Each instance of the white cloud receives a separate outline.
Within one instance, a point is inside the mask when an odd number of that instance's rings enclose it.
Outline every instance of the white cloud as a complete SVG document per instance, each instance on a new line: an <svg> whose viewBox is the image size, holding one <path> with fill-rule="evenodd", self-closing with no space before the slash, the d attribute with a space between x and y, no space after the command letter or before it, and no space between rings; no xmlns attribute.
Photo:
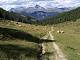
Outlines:
<svg viewBox="0 0 80 60"><path fill-rule="evenodd" d="M24 7L35 6L37 4L41 6L46 8L53 7L53 8L56 7L75 7L80 6L80 0L0 0L0 7L5 8L3 9L9 10L11 8L19 6L26 6Z"/></svg>

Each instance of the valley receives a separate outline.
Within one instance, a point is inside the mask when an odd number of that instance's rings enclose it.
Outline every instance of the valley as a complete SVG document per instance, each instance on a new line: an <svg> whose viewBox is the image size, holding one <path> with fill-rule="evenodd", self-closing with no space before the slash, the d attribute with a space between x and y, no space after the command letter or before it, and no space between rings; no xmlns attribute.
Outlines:
<svg viewBox="0 0 80 60"><path fill-rule="evenodd" d="M20 59L25 60L37 60L37 58L38 48L39 48L37 43L39 42L39 38L43 37L44 36L51 30L51 28L52 26L54 31L52 33L57 44L58 44L60 48L66 56L67 59L70 60L79 60L80 58L80 50L79 52L80 48L79 44L80 42L80 36L79 38L80 34L80 30L79 32L80 28L80 20L79 20L75 22L66 22L54 25L50 25L44 26L39 25L35 26L37 25L32 25L19 22L18 23L17 25L15 21L10 21L0 20L0 51L1 55L0 56L1 58L6 57L8 57L8 59L13 59L13 60L19 57ZM49 52L44 56L44 60L49 60L47 59L52 60L48 57L52 55L50 53L55 50L52 47L52 43L50 42L46 42L48 43L45 43L46 48L46 52ZM63 33L57 33L57 30L62 30L65 32ZM54 56L53 55L54 60L55 60ZM20 24L21 26L18 25ZM8 53L5 52L7 51ZM24 31L25 33L23 33ZM26 35L24 34L26 33ZM13 53L14 51L14 55ZM14 35L15 34L17 35ZM16 56L18 57L15 57Z"/></svg>
<svg viewBox="0 0 80 60"><path fill-rule="evenodd" d="M45 5L48 7L41 6L40 4L36 4L33 6L26 7L29 5L25 6L22 6L20 5L16 7L10 7L10 9L8 11L2 8L0 8L0 60L80 60L80 7L72 6L65 6L60 5L56 7L53 6L53 4ZM59 3L54 3L57 4Z"/></svg>

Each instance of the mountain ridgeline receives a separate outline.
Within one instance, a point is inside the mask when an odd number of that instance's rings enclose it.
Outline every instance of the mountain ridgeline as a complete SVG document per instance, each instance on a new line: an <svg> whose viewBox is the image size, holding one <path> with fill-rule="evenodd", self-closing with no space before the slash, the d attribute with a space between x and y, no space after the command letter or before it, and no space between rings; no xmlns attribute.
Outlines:
<svg viewBox="0 0 80 60"><path fill-rule="evenodd" d="M20 14L12 12L9 12L1 8L0 9L0 21L1 19L6 20L11 20L19 22L27 23L31 23L31 20L33 19L35 19L29 16L20 15Z"/></svg>
<svg viewBox="0 0 80 60"><path fill-rule="evenodd" d="M56 24L68 21L75 21L79 19L80 19L80 7L77 8L73 10L61 13L60 13L55 16L48 17L42 20L35 20L37 19L30 17L32 16L26 16L18 14L20 13L9 12L5 10L4 11L1 7L0 10L0 19L9 20L17 21L25 23L35 24L40 25L44 25L51 24L49 25L54 24ZM39 16L38 18L40 18ZM36 16L36 15L35 14L35 16Z"/></svg>
<svg viewBox="0 0 80 60"><path fill-rule="evenodd" d="M18 13L23 15L26 16L30 16L36 19L37 20L41 20L45 19L45 18L50 16L54 16L58 14L58 12L53 12L55 11L51 12L47 11L49 9L45 9L45 8L38 5L33 6L35 7L27 7L29 8L23 7L12 8L8 11Z"/></svg>
<svg viewBox="0 0 80 60"><path fill-rule="evenodd" d="M79 7L75 9L70 11L61 13L56 16L50 17L38 22L37 23L45 25L48 24L56 24L68 21L77 21L75 20L80 19L80 7Z"/></svg>

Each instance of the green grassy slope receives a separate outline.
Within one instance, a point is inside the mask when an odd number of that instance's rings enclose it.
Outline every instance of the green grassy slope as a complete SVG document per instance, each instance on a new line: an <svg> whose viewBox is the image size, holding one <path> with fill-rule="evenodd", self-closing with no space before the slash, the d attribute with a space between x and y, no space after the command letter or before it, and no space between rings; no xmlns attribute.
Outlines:
<svg viewBox="0 0 80 60"><path fill-rule="evenodd" d="M37 41L38 39L36 38L40 38L42 37L46 34L47 34L48 31L50 31L50 27L54 26L53 27L54 31L52 33L56 41L56 42L60 47L68 59L69 60L80 60L80 20L78 20L74 22L67 22L54 25L40 26L39 24L38 26L34 25L26 24L18 22L18 24L15 23L17 22L11 21L0 21L0 54L3 54L0 56L5 57L7 57L11 59L16 59L15 54L18 58L22 59L21 58L24 60L35 60L38 58L36 57L37 55L38 50L37 52L38 46ZM51 43L47 42L48 43L44 45L46 45L46 50L47 52L51 52L52 48L51 50L52 46ZM61 34L62 33L57 33L58 30L62 30L65 32ZM47 59L46 60L50 59L48 58L50 57L46 56ZM32 38L27 38L27 37L31 37ZM8 52L8 53L6 52L7 50ZM14 35L16 34L17 36ZM22 26L19 26L20 25Z"/></svg>
<svg viewBox="0 0 80 60"><path fill-rule="evenodd" d="M49 17L45 19L44 20L39 22L40 25L40 23L41 22L42 25L43 23L44 25L51 24L56 24L68 21L77 21L75 20L80 19L80 12L79 14L80 10L80 7L77 8L70 11L61 13L56 16L50 17Z"/></svg>
<svg viewBox="0 0 80 60"><path fill-rule="evenodd" d="M53 34L58 44L59 46L60 44L60 47L65 54L68 59L69 60L80 60L80 20L79 20L75 22L69 22L65 23L67 22L63 23L62 23L56 26L55 29L56 30L62 30L65 32L62 34L56 33L54 30Z"/></svg>
<svg viewBox="0 0 80 60"><path fill-rule="evenodd" d="M14 26L13 24L12 26L10 25L8 26L7 27L7 23L11 23L9 21L7 22L2 23L4 22L0 22L0 60L7 60L5 59L12 60L10 59L15 60L37 60L38 47L37 40L38 42L38 38L31 35L22 31L17 29L13 29L13 27L11 27ZM34 40L35 38L35 42Z"/></svg>
<svg viewBox="0 0 80 60"><path fill-rule="evenodd" d="M37 49L39 49L38 44L40 41L40 39L38 38L40 38L46 34L49 30L48 28L47 30L45 29L49 27L47 26L39 26L27 24L22 23L13 21L10 21L6 20L8 21L2 20L0 20L0 46L1 50L0 50L2 54L5 54L5 56L2 56L2 58L7 57L5 58L16 60L14 59L28 60L37 60L37 58L39 50ZM48 55L51 53L47 53L44 58L45 59L47 60L48 59ZM9 53L6 53L7 50ZM47 45L49 45L48 43ZM19 26L20 25L22 26Z"/></svg>

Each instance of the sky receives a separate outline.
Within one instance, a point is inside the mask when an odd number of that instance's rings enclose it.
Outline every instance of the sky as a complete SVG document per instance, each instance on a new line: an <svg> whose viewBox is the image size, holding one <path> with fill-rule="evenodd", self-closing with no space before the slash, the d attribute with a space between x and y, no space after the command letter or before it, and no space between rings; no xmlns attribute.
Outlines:
<svg viewBox="0 0 80 60"><path fill-rule="evenodd" d="M45 8L52 8L56 7L60 8L65 7L79 7L80 5L80 0L0 0L0 7L4 8L4 9L8 10L12 8L19 7L23 6L27 8L28 7L32 7L36 5L36 4L41 6Z"/></svg>

